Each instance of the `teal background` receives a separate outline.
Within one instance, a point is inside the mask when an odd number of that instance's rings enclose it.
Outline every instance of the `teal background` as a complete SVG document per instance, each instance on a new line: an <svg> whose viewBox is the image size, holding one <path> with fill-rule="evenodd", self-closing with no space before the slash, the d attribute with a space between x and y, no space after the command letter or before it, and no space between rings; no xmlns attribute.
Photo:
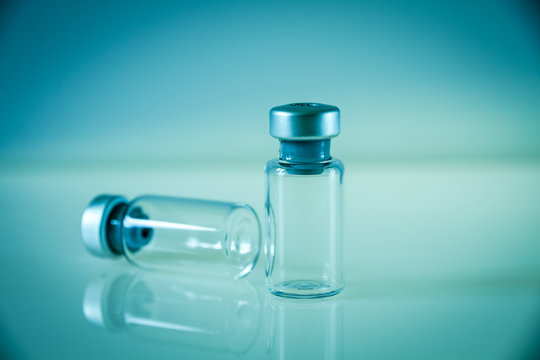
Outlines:
<svg viewBox="0 0 540 360"><path fill-rule="evenodd" d="M0 156L4 161L120 161L196 159L242 161L259 161L274 153L275 144L267 134L267 110L274 105L298 101L314 101L339 105L344 115L343 135L335 145L344 159L449 158L537 157L540 152L540 105L540 52L538 10L532 3L504 1L463 1L441 2L419 1L215 2L50 2L8 3L3 6L0 39L0 85L1 101Z"/></svg>
<svg viewBox="0 0 540 360"><path fill-rule="evenodd" d="M540 31L538 6L526 1L463 1L439 2L417 1L171 2L8 2L0 5L0 351L0 358L29 359L159 358L280 359L317 358L338 359L537 359L540 355ZM311 302L286 301L266 294L262 260L244 282L214 285L210 279L162 278L159 274L140 272L123 260L109 261L90 256L80 242L80 215L91 198L100 193L134 195L153 194L248 202L264 220L264 163L277 155L278 143L268 135L268 111L272 106L299 101L315 101L337 105L342 111L342 134L333 141L332 154L345 162L345 292L333 298Z"/></svg>

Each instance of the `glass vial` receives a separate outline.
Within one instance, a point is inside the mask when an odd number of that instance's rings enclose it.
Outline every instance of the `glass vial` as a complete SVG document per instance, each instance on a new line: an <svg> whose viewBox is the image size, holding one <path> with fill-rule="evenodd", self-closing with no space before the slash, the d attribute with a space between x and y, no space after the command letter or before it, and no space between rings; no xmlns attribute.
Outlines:
<svg viewBox="0 0 540 360"><path fill-rule="evenodd" d="M315 103L296 103L272 108L270 112L270 134L281 141L279 158L271 160L266 164L267 188L266 209L268 234L265 246L266 262L266 282L270 292L276 295L295 298L314 298L330 296L340 293L344 286L342 263L343 251L342 228L342 183L344 168L341 161L330 156L330 138L337 136L340 132L339 109L334 106Z"/></svg>
<svg viewBox="0 0 540 360"><path fill-rule="evenodd" d="M83 213L81 226L83 242L88 250L95 255L103 257L115 257L123 255L131 262L144 268L208 275L214 277L227 277L240 278L248 274L256 264L260 247L260 225L257 215L251 207L245 204L147 195L138 197L129 202L121 196L109 195L101 195L94 198Z"/></svg>

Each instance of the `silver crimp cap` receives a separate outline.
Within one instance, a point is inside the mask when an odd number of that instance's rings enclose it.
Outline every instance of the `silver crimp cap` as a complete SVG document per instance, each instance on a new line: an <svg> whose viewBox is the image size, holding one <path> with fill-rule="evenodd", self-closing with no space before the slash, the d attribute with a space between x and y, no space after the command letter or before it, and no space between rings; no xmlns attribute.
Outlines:
<svg viewBox="0 0 540 360"><path fill-rule="evenodd" d="M270 135L281 140L317 140L328 139L339 135L340 131L340 112L339 107L317 103L304 102L306 103L295 103L273 107L270 111Z"/></svg>
<svg viewBox="0 0 540 360"><path fill-rule="evenodd" d="M118 205L124 203L128 203L124 197L115 195L99 195L93 199L83 212L81 224L81 232L83 243L89 252L97 256L104 257L115 257L119 256L111 250L106 234L107 221L112 210Z"/></svg>

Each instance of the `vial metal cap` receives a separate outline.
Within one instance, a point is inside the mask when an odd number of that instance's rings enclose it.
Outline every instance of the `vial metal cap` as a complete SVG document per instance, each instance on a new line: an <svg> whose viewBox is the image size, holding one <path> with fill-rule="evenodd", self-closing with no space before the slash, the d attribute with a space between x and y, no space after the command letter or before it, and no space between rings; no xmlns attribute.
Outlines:
<svg viewBox="0 0 540 360"><path fill-rule="evenodd" d="M106 233L107 221L111 212L117 205L124 204L128 202L124 197L116 195L99 195L92 200L83 212L81 224L81 232L83 243L89 252L100 257L117 257L118 255L111 248L108 242Z"/></svg>
<svg viewBox="0 0 540 360"><path fill-rule="evenodd" d="M270 111L270 135L281 140L288 140L292 141L305 140L319 140L328 139L339 135L340 131L340 111L338 107L324 104L307 102L305 103L295 103L273 107Z"/></svg>

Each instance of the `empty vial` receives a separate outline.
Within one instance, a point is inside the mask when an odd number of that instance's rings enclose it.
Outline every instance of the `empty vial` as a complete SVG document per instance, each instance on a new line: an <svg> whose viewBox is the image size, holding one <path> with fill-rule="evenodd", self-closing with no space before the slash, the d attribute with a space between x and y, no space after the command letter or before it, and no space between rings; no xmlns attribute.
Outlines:
<svg viewBox="0 0 540 360"><path fill-rule="evenodd" d="M93 199L83 213L81 226L84 245L92 253L101 257L117 257L123 255L131 262L144 268L217 276L240 278L248 274L256 264L260 247L260 225L257 215L251 207L245 204L147 195L138 197L130 202L121 196L109 195L100 195Z"/></svg>
<svg viewBox="0 0 540 360"><path fill-rule="evenodd" d="M315 103L295 103L271 108L270 113L270 134L280 140L280 149L279 158L268 161L266 165L267 185L266 212L267 216L268 236L265 244L266 262L266 282L271 294L296 298L314 298L334 295L340 292L344 286L342 263L343 242L342 237L342 183L344 168L341 161L330 156L330 138L337 136L340 132L340 113L338 107Z"/></svg>

